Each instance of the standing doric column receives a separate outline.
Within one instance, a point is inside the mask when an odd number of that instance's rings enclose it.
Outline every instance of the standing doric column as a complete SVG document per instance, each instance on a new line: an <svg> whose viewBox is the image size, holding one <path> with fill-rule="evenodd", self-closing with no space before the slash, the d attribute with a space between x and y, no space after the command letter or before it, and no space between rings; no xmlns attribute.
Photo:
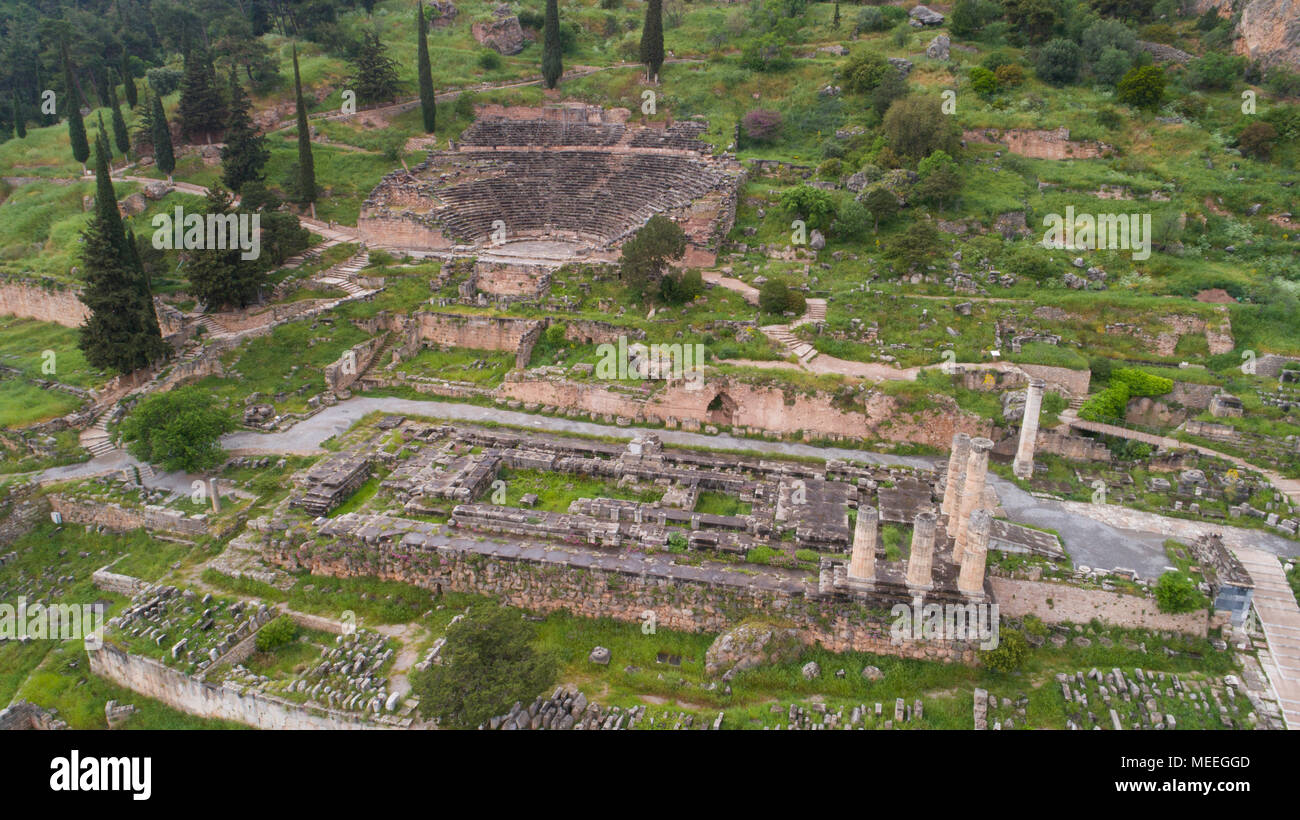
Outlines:
<svg viewBox="0 0 1300 820"><path fill-rule="evenodd" d="M909 588L925 590L931 589L933 551L936 533L937 518L933 512L923 512L917 514L914 520L914 527L906 578Z"/></svg>
<svg viewBox="0 0 1300 820"><path fill-rule="evenodd" d="M967 595L983 595L987 550L992 518L988 510L978 509L971 515L967 532L966 547L962 557L958 585L959 591Z"/></svg>
<svg viewBox="0 0 1300 820"><path fill-rule="evenodd" d="M878 535L879 511L874 505L863 505L858 508L851 559L848 572L849 579L864 581L872 581L875 577L875 564Z"/></svg>
<svg viewBox="0 0 1300 820"><path fill-rule="evenodd" d="M941 513L951 519L955 516L959 502L965 467L969 452L971 437L965 433L958 433L953 437L941 508Z"/></svg>
<svg viewBox="0 0 1300 820"><path fill-rule="evenodd" d="M970 514L982 507L989 453L994 443L986 437L972 438L959 505L956 515L956 526L952 562L960 563L965 547Z"/></svg>
<svg viewBox="0 0 1300 820"><path fill-rule="evenodd" d="M1023 415L1018 446L1013 466L1013 472L1018 478L1027 479L1033 475L1035 445L1039 423L1039 416L1046 382L1038 378L1031 378L1028 385L1026 402Z"/></svg>

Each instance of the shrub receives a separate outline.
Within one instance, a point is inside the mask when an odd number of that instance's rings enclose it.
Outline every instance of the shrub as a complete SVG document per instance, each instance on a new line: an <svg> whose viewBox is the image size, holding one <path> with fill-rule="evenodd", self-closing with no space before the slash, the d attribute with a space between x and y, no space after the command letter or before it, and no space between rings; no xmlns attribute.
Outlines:
<svg viewBox="0 0 1300 820"><path fill-rule="evenodd" d="M1180 571L1166 571L1159 579L1155 587L1155 595L1159 611L1167 613L1178 613L1191 612L1204 606L1204 600L1191 577Z"/></svg>
<svg viewBox="0 0 1300 820"><path fill-rule="evenodd" d="M879 7L868 6L861 9L858 14L855 26L855 33L860 34L866 32L878 32L886 30L890 24Z"/></svg>
<svg viewBox="0 0 1300 820"><path fill-rule="evenodd" d="M1016 63L1009 63L997 67L994 71L995 77L999 85L1009 87L1015 87L1021 85L1024 81L1024 71L1022 66Z"/></svg>
<svg viewBox="0 0 1300 820"><path fill-rule="evenodd" d="M851 199L845 201L839 208L835 222L835 231L837 236L846 240L862 239L871 225L871 216L866 207L857 201Z"/></svg>
<svg viewBox="0 0 1300 820"><path fill-rule="evenodd" d="M457 97L453 105L453 111L458 117L471 120L474 118L475 112L476 95L470 91L463 91Z"/></svg>
<svg viewBox="0 0 1300 820"><path fill-rule="evenodd" d="M1000 631L998 644L995 648L981 652L981 658L985 667L1003 673L1011 673L1022 667L1029 656L1030 646L1020 631L1012 629L1005 629Z"/></svg>
<svg viewBox="0 0 1300 820"><path fill-rule="evenodd" d="M995 72L1003 66L1017 64L1015 57L1004 51L998 51L990 52L980 63L982 67Z"/></svg>
<svg viewBox="0 0 1300 820"><path fill-rule="evenodd" d="M795 552L795 556L798 560L803 561L817 563L820 561L820 555L816 551L808 549L800 549Z"/></svg>
<svg viewBox="0 0 1300 820"><path fill-rule="evenodd" d="M771 143L779 137L782 127L782 116L779 112L765 109L755 109L746 113L742 119L742 131L745 137L753 142L764 143Z"/></svg>
<svg viewBox="0 0 1300 820"><path fill-rule="evenodd" d="M1132 58L1127 52L1114 48L1106 48L1092 66L1093 74L1099 82L1109 85L1116 85L1132 67Z"/></svg>
<svg viewBox="0 0 1300 820"><path fill-rule="evenodd" d="M834 211L834 202L829 192L804 184L788 189L782 194L780 202L783 208L805 220L809 227L826 228Z"/></svg>
<svg viewBox="0 0 1300 820"><path fill-rule="evenodd" d="M770 33L751 41L743 48L741 61L743 66L753 71L762 72L774 72L783 70L790 65L789 51L783 38L774 33Z"/></svg>
<svg viewBox="0 0 1300 820"><path fill-rule="evenodd" d="M1110 377L1110 386L1119 384L1125 386L1130 397L1151 397L1163 395L1173 391L1173 380L1133 368L1121 368L1113 371Z"/></svg>
<svg viewBox="0 0 1300 820"><path fill-rule="evenodd" d="M1275 94L1292 97L1300 97L1300 71L1293 71L1281 64L1270 67L1264 72L1263 83L1266 89Z"/></svg>
<svg viewBox="0 0 1300 820"><path fill-rule="evenodd" d="M1142 109L1153 109L1159 106L1165 92L1165 77L1163 69L1156 66L1139 66L1131 69L1122 77L1117 85L1117 97L1122 102Z"/></svg>
<svg viewBox="0 0 1300 820"><path fill-rule="evenodd" d="M1243 155L1266 161L1270 158L1273 146L1277 139L1278 133L1274 126L1265 121L1253 121L1242 131L1238 138L1237 144Z"/></svg>
<svg viewBox="0 0 1300 820"><path fill-rule="evenodd" d="M888 140L890 148L899 155L913 159L923 158L938 150L944 150L951 155L956 155L959 147L960 130L950 116L943 115L941 102L937 96L909 95L894 102L887 111L882 124L882 131Z"/></svg>
<svg viewBox="0 0 1300 820"><path fill-rule="evenodd" d="M148 69L146 73L147 82L158 96L165 96L173 92L178 88L183 77L183 72L178 69L163 66Z"/></svg>
<svg viewBox="0 0 1300 820"><path fill-rule="evenodd" d="M1137 53L1136 36L1132 30L1118 20L1102 19L1089 26L1083 33L1081 40L1081 49L1084 57L1090 62L1098 61L1107 49L1118 49L1131 57Z"/></svg>
<svg viewBox="0 0 1300 820"><path fill-rule="evenodd" d="M1035 62L1035 69L1039 77L1049 84L1061 86L1074 82L1077 78L1081 67L1081 54L1079 46L1072 41L1061 38L1057 38L1046 43L1040 51Z"/></svg>
<svg viewBox="0 0 1300 820"><path fill-rule="evenodd" d="M842 70L844 88L848 91L856 93L867 93L875 89L887 71L895 70L882 55L874 51L859 49L850 55Z"/></svg>
<svg viewBox="0 0 1300 820"><path fill-rule="evenodd" d="M1186 75L1189 83L1194 87L1200 89L1214 89L1221 90L1229 88L1240 78L1244 70L1246 62L1245 58L1212 51L1188 64Z"/></svg>
<svg viewBox="0 0 1300 820"><path fill-rule="evenodd" d="M485 70L489 71L499 69L503 63L500 54L493 50L489 49L481 52L478 58L478 65Z"/></svg>
<svg viewBox="0 0 1300 820"><path fill-rule="evenodd" d="M971 86L974 91L982 96L989 97L996 93L998 89L998 81L994 72L980 66L976 66L970 69L969 75Z"/></svg>
<svg viewBox="0 0 1300 820"><path fill-rule="evenodd" d="M785 280L777 277L770 278L761 286L759 294L759 305L762 312L774 315L780 315L786 312L802 314L806 308L806 300L803 294L791 288Z"/></svg>
<svg viewBox="0 0 1300 820"><path fill-rule="evenodd" d="M298 626L289 615L281 615L268 623L257 632L255 639L256 649L261 652L269 652L289 644L298 636Z"/></svg>
<svg viewBox="0 0 1300 820"><path fill-rule="evenodd" d="M670 273L665 275L660 282L661 295L666 302L673 304L682 304L692 301L704 292L704 284L701 273L694 268L680 273Z"/></svg>
<svg viewBox="0 0 1300 820"><path fill-rule="evenodd" d="M843 167L843 163L841 159L837 158L832 158L826 160L819 165L817 169L817 176L822 179L831 180L837 179L842 173Z"/></svg>

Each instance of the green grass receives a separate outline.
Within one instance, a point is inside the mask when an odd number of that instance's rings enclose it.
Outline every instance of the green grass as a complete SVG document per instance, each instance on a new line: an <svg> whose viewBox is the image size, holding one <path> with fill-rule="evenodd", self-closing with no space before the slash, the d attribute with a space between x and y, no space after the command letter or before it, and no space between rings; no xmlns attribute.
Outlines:
<svg viewBox="0 0 1300 820"><path fill-rule="evenodd" d="M752 504L742 501L734 496L719 492L706 490L699 493L693 512L729 516L748 515L752 510Z"/></svg>
<svg viewBox="0 0 1300 820"><path fill-rule="evenodd" d="M516 469L503 469L498 477L505 482L505 505L519 507L523 495L531 493L538 495L538 500L535 509L553 512L567 512L571 503L580 498L596 498L601 497L653 503L661 499L665 491L661 488L634 489L620 487L613 482L576 474L543 472L538 470Z"/></svg>

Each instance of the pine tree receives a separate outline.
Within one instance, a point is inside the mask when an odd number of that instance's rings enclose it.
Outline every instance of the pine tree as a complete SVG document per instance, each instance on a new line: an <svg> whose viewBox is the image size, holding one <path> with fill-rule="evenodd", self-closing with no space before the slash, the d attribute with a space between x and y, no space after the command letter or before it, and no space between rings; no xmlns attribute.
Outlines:
<svg viewBox="0 0 1300 820"><path fill-rule="evenodd" d="M126 373L148 365L162 358L167 347L159 331L147 282L134 247L134 237L124 231L109 171L105 147L106 140L101 133L97 139L96 162L96 207L94 216L82 235L83 244L81 258L85 283L80 298L91 313L80 330L78 346L92 366Z"/></svg>
<svg viewBox="0 0 1300 820"><path fill-rule="evenodd" d="M70 141L74 159L82 164L84 173L87 159L91 156L83 119L80 110L71 62L65 45L63 49L64 79L64 95L66 103Z"/></svg>
<svg viewBox="0 0 1300 820"><path fill-rule="evenodd" d="M201 303L207 311L217 310L227 305L244 305L239 282L240 252L236 249L203 248L189 251L185 268L189 282L187 292ZM206 213L222 215L231 213L231 196L217 185L208 190Z"/></svg>
<svg viewBox="0 0 1300 820"><path fill-rule="evenodd" d="M297 116L298 162L297 196L300 203L310 205L313 218L315 217L315 204L317 193L308 117L302 92L300 73L295 44L292 53Z"/></svg>
<svg viewBox="0 0 1300 820"><path fill-rule="evenodd" d="M548 89L554 89L563 74L562 59L562 48L560 40L558 5L557 0L547 0L543 31L543 39L542 73L545 84Z"/></svg>
<svg viewBox="0 0 1300 820"><path fill-rule="evenodd" d="M657 80L664 58L663 26L662 19L662 0L649 0L646 9L646 14L640 46L640 61L647 66L648 79L652 81Z"/></svg>
<svg viewBox="0 0 1300 820"><path fill-rule="evenodd" d="M171 182L175 164L174 152L171 137L170 128L165 115L160 96L154 93L152 104L152 137L155 164L159 171L167 175L168 182Z"/></svg>
<svg viewBox="0 0 1300 820"><path fill-rule="evenodd" d="M130 150L130 138L114 88L111 84L109 89L111 113L111 120L116 147L122 155L127 156Z"/></svg>
<svg viewBox="0 0 1300 820"><path fill-rule="evenodd" d="M215 71L208 53L199 47L189 49L185 57L179 111L182 133L190 141L195 141L202 135L210 145L214 133L220 132L226 119L226 106L216 82Z"/></svg>
<svg viewBox="0 0 1300 820"><path fill-rule="evenodd" d="M427 28L423 10L422 0L418 4L418 51L417 60L419 93L425 132L431 134L435 132L436 116L436 97L433 84L427 39Z"/></svg>
<svg viewBox="0 0 1300 820"><path fill-rule="evenodd" d="M356 55L352 61L354 73L349 79L350 85L355 91L359 100L367 103L395 99L398 89L398 76L395 62L389 58L377 32L365 32L359 44Z"/></svg>
<svg viewBox="0 0 1300 820"><path fill-rule="evenodd" d="M265 137L258 135L249 113L251 105L249 99L238 82L236 71L232 66L230 77L230 112L226 127L226 141L221 153L223 167L222 178L225 186L238 193L246 182L262 179L264 167L270 156Z"/></svg>
<svg viewBox="0 0 1300 820"><path fill-rule="evenodd" d="M15 130L16 136L20 139L26 138L26 124L25 113L19 96L16 92L12 99L13 116L15 123Z"/></svg>
<svg viewBox="0 0 1300 820"><path fill-rule="evenodd" d="M123 82L125 99L128 107L133 109L139 104L137 88L131 72L130 57L124 42L120 63L119 71Z"/></svg>

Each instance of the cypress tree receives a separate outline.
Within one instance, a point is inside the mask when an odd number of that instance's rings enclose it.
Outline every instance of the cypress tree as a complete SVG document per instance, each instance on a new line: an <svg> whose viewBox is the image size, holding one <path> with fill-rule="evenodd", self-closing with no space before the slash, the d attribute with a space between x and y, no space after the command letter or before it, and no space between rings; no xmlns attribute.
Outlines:
<svg viewBox="0 0 1300 820"><path fill-rule="evenodd" d="M172 175L175 165L174 151L172 144L170 130L159 94L154 94L152 101L152 129L151 136L154 152L155 164L159 171L166 174L169 184L172 180Z"/></svg>
<svg viewBox="0 0 1300 820"><path fill-rule="evenodd" d="M427 133L434 133L436 120L436 97L433 84L427 40L427 29L423 9L422 0L418 4L418 54L417 58L419 93L420 97L424 128Z"/></svg>
<svg viewBox="0 0 1300 820"><path fill-rule="evenodd" d="M129 154L130 146L129 134L119 104L114 87L110 85L111 122L116 146L121 154L125 156Z"/></svg>
<svg viewBox="0 0 1300 820"><path fill-rule="evenodd" d="M108 107L110 103L109 98L109 87L111 82L107 69L100 65L98 70L92 67L91 74L97 98L101 107Z"/></svg>
<svg viewBox="0 0 1300 820"><path fill-rule="evenodd" d="M101 113L97 114L98 126L98 130L96 136L96 145L100 146L101 144L110 162L110 168L113 156L112 149L107 135L108 133Z"/></svg>
<svg viewBox="0 0 1300 820"><path fill-rule="evenodd" d="M559 23L558 5L557 0L547 0L543 31L544 40L542 62L542 74L546 88L551 89L555 88L563 73Z"/></svg>
<svg viewBox="0 0 1300 820"><path fill-rule="evenodd" d="M225 104L217 84L214 68L207 52L195 46L189 50L185 57L179 111L182 134L191 141L202 135L210 144L213 134L220 131L226 118Z"/></svg>
<svg viewBox="0 0 1300 820"><path fill-rule="evenodd" d="M652 81L657 80L664 58L663 28L662 19L662 0L649 0L646 9L646 14L640 46L640 61L647 66L648 79Z"/></svg>
<svg viewBox="0 0 1300 820"><path fill-rule="evenodd" d="M317 196L310 132L307 113L302 91L299 67L295 43L292 54L294 72L295 94L297 113L298 159L298 192L299 202L310 205L313 218L315 217L315 203Z"/></svg>
<svg viewBox="0 0 1300 820"><path fill-rule="evenodd" d="M13 116L15 121L15 131L18 138L23 139L26 135L26 128L25 113L23 109L21 101L17 93L15 93L12 99Z"/></svg>
<svg viewBox="0 0 1300 820"><path fill-rule="evenodd" d="M125 232L117 206L105 149L106 138L101 134L97 139L96 162L96 207L94 216L84 232L81 259L85 283L80 298L91 313L80 330L78 344L91 366L123 372L130 372L160 359L165 351L148 288L131 235Z"/></svg>
<svg viewBox="0 0 1300 820"><path fill-rule="evenodd" d="M123 43L120 65L120 72L124 87L124 93L127 104L129 108L134 109L138 104L138 94L136 85L131 72L130 59L130 55Z"/></svg>
<svg viewBox="0 0 1300 820"><path fill-rule="evenodd" d="M226 141L221 153L223 166L222 177L224 184L233 191L238 192L246 182L262 179L264 167L270 155L265 138L258 135L249 114L250 102L239 83L233 66L230 75L230 112L226 128Z"/></svg>
<svg viewBox="0 0 1300 820"><path fill-rule="evenodd" d="M64 76L64 94L66 103L70 141L74 159L82 165L84 174L86 163L90 155L90 150L77 96L71 63L65 46L63 50Z"/></svg>
<svg viewBox="0 0 1300 820"><path fill-rule="evenodd" d="M841 17L839 4L837 1L834 5L834 11L832 23L833 30L839 30L841 23Z"/></svg>

